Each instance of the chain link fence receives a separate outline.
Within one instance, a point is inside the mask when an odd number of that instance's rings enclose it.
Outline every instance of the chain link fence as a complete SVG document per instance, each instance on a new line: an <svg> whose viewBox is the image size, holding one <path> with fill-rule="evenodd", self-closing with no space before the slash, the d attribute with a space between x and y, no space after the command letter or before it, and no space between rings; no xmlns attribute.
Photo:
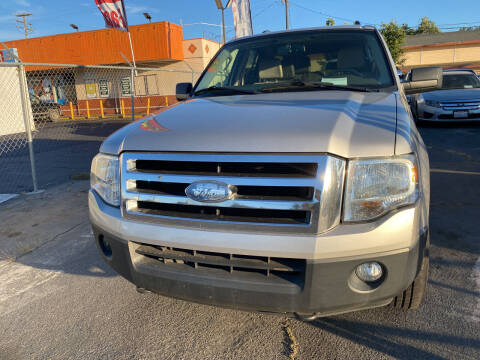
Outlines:
<svg viewBox="0 0 480 360"><path fill-rule="evenodd" d="M0 63L0 139L0 194L30 192L66 181L77 174L88 174L91 159L97 152L102 141L114 131L130 121L144 117L176 102L175 87L178 82L194 82L200 74L194 72L184 63L167 65L159 67L93 66L28 63Z"/></svg>

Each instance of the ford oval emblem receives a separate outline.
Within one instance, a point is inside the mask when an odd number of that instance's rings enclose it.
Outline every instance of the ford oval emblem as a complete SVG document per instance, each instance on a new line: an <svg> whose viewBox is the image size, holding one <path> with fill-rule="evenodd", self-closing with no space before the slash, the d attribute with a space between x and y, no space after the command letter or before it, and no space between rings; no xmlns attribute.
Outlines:
<svg viewBox="0 0 480 360"><path fill-rule="evenodd" d="M197 181L192 183L186 188L185 192L188 197L193 200L200 202L221 202L232 199L235 194L235 187L226 184L222 182L216 181Z"/></svg>

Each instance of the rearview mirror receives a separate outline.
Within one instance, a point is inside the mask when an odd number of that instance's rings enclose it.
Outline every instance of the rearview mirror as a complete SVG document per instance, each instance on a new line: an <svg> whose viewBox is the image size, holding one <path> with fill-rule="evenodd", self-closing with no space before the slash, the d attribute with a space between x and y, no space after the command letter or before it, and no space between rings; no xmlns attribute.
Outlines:
<svg viewBox="0 0 480 360"><path fill-rule="evenodd" d="M189 96L192 90L192 83L177 83L176 86L176 97L178 101L182 101L187 99Z"/></svg>
<svg viewBox="0 0 480 360"><path fill-rule="evenodd" d="M404 90L407 95L410 94L420 93L424 92L437 90L442 87L443 79L443 69L440 67L423 67L419 68L415 68L411 70L411 74L409 76L409 81L408 81L402 83Z"/></svg>

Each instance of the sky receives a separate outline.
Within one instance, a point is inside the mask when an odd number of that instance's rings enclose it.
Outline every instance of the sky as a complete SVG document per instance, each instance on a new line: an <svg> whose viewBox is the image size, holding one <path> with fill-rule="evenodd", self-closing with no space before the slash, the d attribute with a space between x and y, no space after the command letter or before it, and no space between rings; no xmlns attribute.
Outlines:
<svg viewBox="0 0 480 360"><path fill-rule="evenodd" d="M480 0L453 1L449 0L404 0L400 2L389 0L350 1L344 0L325 1L317 0L290 0L290 28L316 27L324 25L327 18L332 17L338 26L358 20L363 24L379 25L392 20L414 26L418 24L421 17L427 16L438 24L443 31L451 31L463 25L480 26ZM14 40L23 38L23 30L17 29L15 13L26 11L33 13L28 19L34 31L29 37L35 37L75 31L68 25L72 23L77 25L81 31L100 29L104 27L103 19L93 0L0 0L0 41ZM146 23L142 12L150 12L153 21L168 21L184 25L184 38L204 37L219 41L221 37L221 13L216 7L215 0L125 0L128 21L130 25ZM284 29L285 25L285 8L281 0L250 0L254 33L260 33L266 30L274 31ZM226 9L227 40L234 38L232 11Z"/></svg>

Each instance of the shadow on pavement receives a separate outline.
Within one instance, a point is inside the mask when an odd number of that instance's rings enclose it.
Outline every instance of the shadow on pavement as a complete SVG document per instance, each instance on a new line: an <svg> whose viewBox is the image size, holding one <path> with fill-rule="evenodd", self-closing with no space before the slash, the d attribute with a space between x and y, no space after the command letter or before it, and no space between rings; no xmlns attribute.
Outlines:
<svg viewBox="0 0 480 360"><path fill-rule="evenodd" d="M58 239L43 245L32 253L19 257L16 262L26 266L38 269L57 272L72 275L94 277L115 277L120 276L110 268L101 257L98 252L93 237L88 237L68 236L65 238L59 237Z"/></svg>
<svg viewBox="0 0 480 360"><path fill-rule="evenodd" d="M340 336L354 342L396 358L409 359L444 359L444 357L434 354L428 351L403 342L403 340L410 340L450 345L462 348L471 348L476 351L480 351L480 342L478 338L468 338L452 335L440 334L432 332L407 329L403 328L348 320L339 318L322 318L314 321L311 325L335 335Z"/></svg>

